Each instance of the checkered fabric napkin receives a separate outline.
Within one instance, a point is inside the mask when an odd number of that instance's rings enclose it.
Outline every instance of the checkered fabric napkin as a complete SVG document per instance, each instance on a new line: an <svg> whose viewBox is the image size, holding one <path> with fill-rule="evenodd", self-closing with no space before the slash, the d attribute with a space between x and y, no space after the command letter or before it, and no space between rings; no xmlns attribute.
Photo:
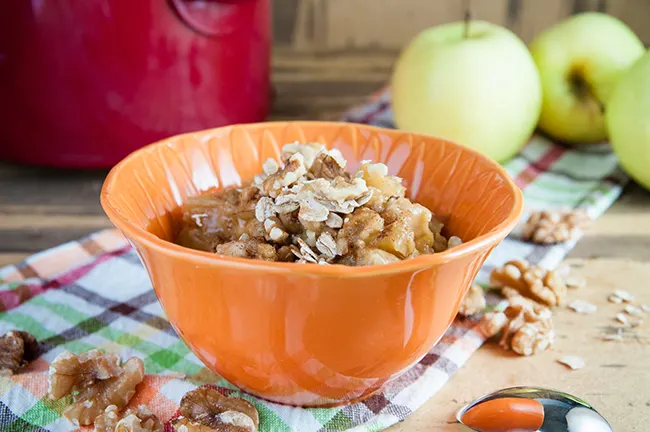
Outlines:
<svg viewBox="0 0 650 432"><path fill-rule="evenodd" d="M55 402L47 398L47 365L63 349L78 353L94 348L119 353L123 359L136 355L144 360L147 375L130 404L134 406L145 404L165 422L176 414L180 398L187 391L204 384L216 385L224 394L241 396L252 402L260 411L260 431L379 431L401 421L435 394L484 341L476 328L476 321L457 319L436 346L416 365L399 378L365 401L342 407L323 409L304 409L275 404L240 394L236 388L204 367L177 336L166 319L139 259L121 235L112 230L107 230L35 255L20 264L0 269L0 334L12 329L20 329L32 333L41 343L42 355L21 373L11 377L0 377L0 429L4 431L66 431L75 429L60 414L71 401L69 397ZM517 158L506 164L506 168L523 190L528 210L563 207L583 207L594 217L599 216L618 196L625 181L611 153L585 154L556 145L544 138L535 136ZM490 269L514 258L522 258L547 267L556 266L575 243L550 247L532 245L518 241L515 232L493 252L479 275L479 282L486 282ZM392 116L389 107L389 91L382 91L367 103L345 114L345 120L392 127Z"/></svg>

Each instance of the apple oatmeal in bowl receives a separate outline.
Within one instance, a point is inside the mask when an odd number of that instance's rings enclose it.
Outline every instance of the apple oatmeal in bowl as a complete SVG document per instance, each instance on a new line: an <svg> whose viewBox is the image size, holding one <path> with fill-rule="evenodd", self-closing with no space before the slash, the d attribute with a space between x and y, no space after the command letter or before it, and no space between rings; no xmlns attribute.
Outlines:
<svg viewBox="0 0 650 432"><path fill-rule="evenodd" d="M102 205L112 222L125 234L143 264L167 319L189 348L205 365L239 389L275 402L305 406L330 406L365 398L421 360L448 328L486 257L517 224L523 209L523 195L503 168L480 153L448 141L429 136L350 123L320 122L268 122L224 127L175 136L136 151L111 170L102 189Z"/></svg>
<svg viewBox="0 0 650 432"><path fill-rule="evenodd" d="M312 142L306 144L294 143L282 147L282 164L271 158L263 164L263 173L241 186L230 186L222 190L211 190L190 198L183 206L181 228L176 240L179 245L232 257L258 259L269 261L327 264L340 264L354 266L385 264L425 254L440 252L461 243L460 238L453 236L447 238L443 233L443 225L429 209L406 198L401 178L389 175L386 164L362 161L360 169L353 173L346 171L347 162L338 149L327 150L323 144Z"/></svg>

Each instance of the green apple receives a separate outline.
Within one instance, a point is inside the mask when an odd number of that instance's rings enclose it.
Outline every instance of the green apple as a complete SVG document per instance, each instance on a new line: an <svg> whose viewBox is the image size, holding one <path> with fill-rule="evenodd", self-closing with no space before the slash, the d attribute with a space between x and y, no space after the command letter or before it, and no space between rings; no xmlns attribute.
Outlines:
<svg viewBox="0 0 650 432"><path fill-rule="evenodd" d="M607 139L604 114L613 89L621 76L645 51L643 44L635 34L621 21L609 15L595 12L588 12L576 15L540 33L533 41L529 47L537 65L542 82L543 94L543 105L539 123L539 127L550 135L569 143L597 143Z"/></svg>
<svg viewBox="0 0 650 432"><path fill-rule="evenodd" d="M606 124L609 131L611 144L620 161L621 166L641 185L650 191L650 50L624 75L614 90L607 108L606 119Z"/></svg>
<svg viewBox="0 0 650 432"><path fill-rule="evenodd" d="M393 110L397 127L406 131L434 135L473 148L503 163L517 153L530 137L536 125L541 107L541 88L539 76L532 58L524 43L508 29L482 21L451 23L427 29L418 35L402 52L395 66L391 81Z"/></svg>

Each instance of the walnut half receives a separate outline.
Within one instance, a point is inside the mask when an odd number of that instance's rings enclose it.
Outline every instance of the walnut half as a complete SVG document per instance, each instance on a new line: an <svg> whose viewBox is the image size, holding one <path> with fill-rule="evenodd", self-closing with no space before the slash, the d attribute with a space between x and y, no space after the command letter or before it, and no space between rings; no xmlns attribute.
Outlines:
<svg viewBox="0 0 650 432"><path fill-rule="evenodd" d="M32 335L26 332L14 330L6 333L0 339L0 375L11 375L15 373L29 362L35 359L38 355L38 343Z"/></svg>
<svg viewBox="0 0 650 432"><path fill-rule="evenodd" d="M256 432L259 424L259 416L255 407L245 400L238 398L228 398L220 394L215 388L202 387L186 393L181 400L180 407L181 417L172 420L173 430L179 432Z"/></svg>
<svg viewBox="0 0 650 432"><path fill-rule="evenodd" d="M50 366L49 375L49 398L56 400L69 394L73 395L73 404L67 407L63 413L66 418L77 425L90 425L111 405L115 405L118 410L124 408L135 394L136 386L144 379L144 366L143 361L135 357L126 361L123 365L119 366L119 357L113 354L103 355L96 349L84 354L76 355L68 352L64 352L57 356Z"/></svg>
<svg viewBox="0 0 650 432"><path fill-rule="evenodd" d="M547 271L538 266L532 266L527 262L523 260L515 260L507 262L504 266L493 270L490 276L490 284L500 288L509 287L515 289L523 296L530 299L547 306L563 306L566 300L567 288L562 278L556 275L554 271Z"/></svg>
<svg viewBox="0 0 650 432"><path fill-rule="evenodd" d="M512 304L503 312L492 312L484 315L481 326L485 335L490 338L502 331L502 336L499 343L502 347L521 355L528 356L545 350L552 345L555 336L550 309L530 301L524 300Z"/></svg>

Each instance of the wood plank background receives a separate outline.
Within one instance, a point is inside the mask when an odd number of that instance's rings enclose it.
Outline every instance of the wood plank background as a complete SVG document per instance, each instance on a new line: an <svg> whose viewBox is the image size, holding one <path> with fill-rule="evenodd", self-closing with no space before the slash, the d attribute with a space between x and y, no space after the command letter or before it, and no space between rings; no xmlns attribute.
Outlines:
<svg viewBox="0 0 650 432"><path fill-rule="evenodd" d="M328 52L358 50L398 50L420 31L430 26L462 19L466 2L470 4L474 18L485 20L508 27L518 34L525 42L529 42L539 31L575 13L586 11L597 11L606 12L619 18L629 25L646 44L650 44L650 0L428 0L274 0L274 39L277 46L290 47L296 50L311 52Z"/></svg>

